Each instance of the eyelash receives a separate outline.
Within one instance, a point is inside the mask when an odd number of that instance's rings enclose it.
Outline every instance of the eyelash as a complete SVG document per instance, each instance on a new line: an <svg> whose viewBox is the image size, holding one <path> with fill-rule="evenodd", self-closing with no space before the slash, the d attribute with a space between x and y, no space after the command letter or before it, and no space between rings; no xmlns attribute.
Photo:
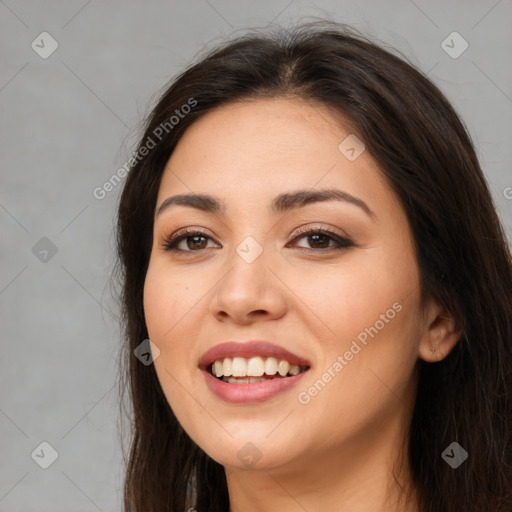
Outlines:
<svg viewBox="0 0 512 512"><path fill-rule="evenodd" d="M340 236L330 231L318 228L307 228L300 231L292 241L292 242L313 234L320 234L326 236L338 244L337 247L330 247L317 249L300 247L299 249L302 249L306 251L323 252L331 252L332 249L337 250L342 250L354 246L354 244L348 239ZM205 233L200 231L187 228L178 231L176 234L165 239L162 244L163 249L169 252L177 252L188 253L199 252L206 249L192 250L186 250L178 249L177 246L182 240L196 236L204 237L204 238L212 240L212 238Z"/></svg>

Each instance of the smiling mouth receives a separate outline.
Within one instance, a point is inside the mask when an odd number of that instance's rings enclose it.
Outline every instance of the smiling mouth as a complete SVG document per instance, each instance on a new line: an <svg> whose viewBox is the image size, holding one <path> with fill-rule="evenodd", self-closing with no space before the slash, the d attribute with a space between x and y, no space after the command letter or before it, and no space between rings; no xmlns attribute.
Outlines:
<svg viewBox="0 0 512 512"><path fill-rule="evenodd" d="M287 360L270 357L255 356L250 358L238 357L217 359L209 365L208 370L217 379L229 384L252 384L269 381L275 379L284 379L298 375L308 370L309 366L292 365Z"/></svg>

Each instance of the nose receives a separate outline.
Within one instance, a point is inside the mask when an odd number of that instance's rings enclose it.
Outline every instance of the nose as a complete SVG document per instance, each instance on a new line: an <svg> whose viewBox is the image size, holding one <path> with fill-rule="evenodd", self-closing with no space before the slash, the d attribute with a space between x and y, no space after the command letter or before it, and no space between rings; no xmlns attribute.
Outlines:
<svg viewBox="0 0 512 512"><path fill-rule="evenodd" d="M226 322L230 321L240 325L247 325L258 320L274 320L284 316L286 309L286 286L271 267L271 263L264 251L252 262L243 258L238 252L234 251L228 263L229 269L220 280L210 305L210 311L219 321Z"/></svg>

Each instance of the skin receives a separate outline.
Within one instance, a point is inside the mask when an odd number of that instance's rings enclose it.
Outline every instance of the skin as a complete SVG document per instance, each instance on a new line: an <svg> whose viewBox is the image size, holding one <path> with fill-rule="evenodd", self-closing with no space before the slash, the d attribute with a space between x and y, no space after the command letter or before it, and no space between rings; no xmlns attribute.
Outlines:
<svg viewBox="0 0 512 512"><path fill-rule="evenodd" d="M407 218L400 203L367 150L350 162L337 147L352 132L343 119L319 104L292 98L275 98L232 103L210 112L187 129L166 166L158 195L157 208L171 195L191 192L215 195L227 203L224 217L176 204L155 217L154 240L144 291L144 307L150 338L161 351L154 364L164 394L185 431L207 454L226 468L231 512L348 510L352 512L418 510L414 495L407 504L399 502L397 482L411 488L408 464L398 456L405 453L406 432L411 416L417 382L415 368L419 358L433 363L446 356L459 338L448 313L432 301L420 309L419 273ZM240 340L266 339L312 361L311 368L296 387L259 404L229 404L212 395L197 362L210 347L229 340ZM318 202L278 215L268 213L267 206L276 195L294 190L338 188L364 201L374 214L373 218L356 205L339 201ZM354 357L306 404L298 402L298 394L308 390L351 346L359 333L371 326L397 302L402 307ZM350 239L354 246L337 250L333 239L296 238L298 226L323 228ZM205 232L206 240L181 240L182 253L164 251L166 237L186 226ZM247 263L235 250L248 235L256 239L264 251L253 263ZM251 466L236 454L249 441L262 457Z"/></svg>

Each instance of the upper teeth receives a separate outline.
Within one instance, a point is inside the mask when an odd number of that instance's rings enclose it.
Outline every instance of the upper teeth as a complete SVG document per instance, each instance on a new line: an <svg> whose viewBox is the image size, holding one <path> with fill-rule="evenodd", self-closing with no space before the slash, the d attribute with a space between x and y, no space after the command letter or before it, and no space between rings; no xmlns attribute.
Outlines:
<svg viewBox="0 0 512 512"><path fill-rule="evenodd" d="M238 357L230 358L226 358L217 360L213 363L211 371L215 376L220 377L224 376L243 377L249 376L258 377L264 375L274 375L277 373L284 378L287 374L296 375L302 370L298 365L291 365L287 360L279 360L273 357L264 357L257 356L249 358Z"/></svg>

